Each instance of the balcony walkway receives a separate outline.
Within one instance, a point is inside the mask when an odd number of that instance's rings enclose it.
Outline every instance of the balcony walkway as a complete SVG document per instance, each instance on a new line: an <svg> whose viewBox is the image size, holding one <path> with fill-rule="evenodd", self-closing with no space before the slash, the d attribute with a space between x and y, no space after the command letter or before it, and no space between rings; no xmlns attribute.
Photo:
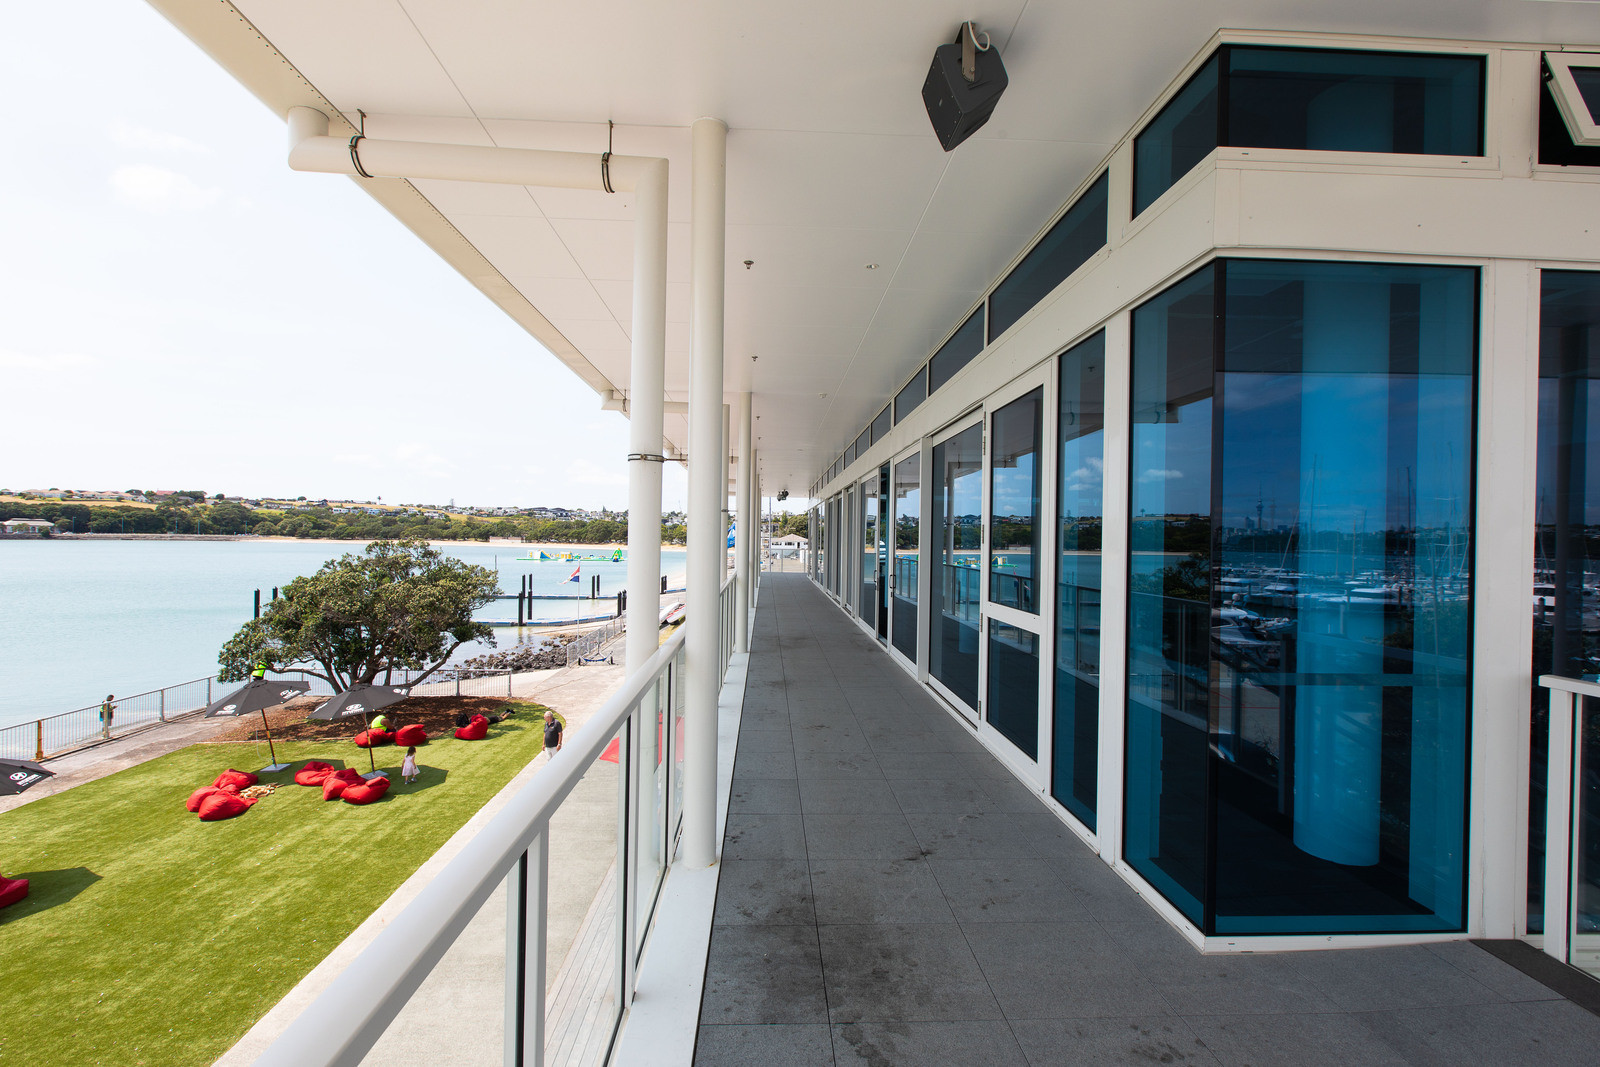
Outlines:
<svg viewBox="0 0 1600 1067"><path fill-rule="evenodd" d="M845 1065L1246 1064L1594 1064L1600 1048L1600 1019L1471 943L1268 955L1202 956L1147 906L961 726L800 575L764 574L735 768L695 1062L701 1067Z"/></svg>

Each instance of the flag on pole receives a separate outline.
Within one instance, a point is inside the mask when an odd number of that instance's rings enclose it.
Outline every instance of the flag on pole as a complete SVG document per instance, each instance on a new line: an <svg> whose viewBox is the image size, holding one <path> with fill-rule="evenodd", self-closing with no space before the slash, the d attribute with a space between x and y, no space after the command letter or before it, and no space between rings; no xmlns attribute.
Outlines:
<svg viewBox="0 0 1600 1067"><path fill-rule="evenodd" d="M578 582L580 579L581 566L574 570L567 581L572 582Z"/></svg>

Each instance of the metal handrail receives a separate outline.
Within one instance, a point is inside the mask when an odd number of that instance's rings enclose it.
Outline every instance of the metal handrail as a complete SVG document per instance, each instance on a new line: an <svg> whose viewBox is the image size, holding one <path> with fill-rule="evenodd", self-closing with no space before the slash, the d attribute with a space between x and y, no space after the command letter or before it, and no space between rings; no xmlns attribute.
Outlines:
<svg viewBox="0 0 1600 1067"><path fill-rule="evenodd" d="M516 870L547 832L550 819L612 740L670 672L686 638L682 629L663 644L640 671L634 673L588 722L579 728L533 779L508 802L330 984L256 1061L258 1065L300 1067L310 1064L357 1066L493 892ZM528 1062L542 1062L542 1049L528 1049ZM543 975L537 984L537 1002L543 1007ZM543 908L545 893L540 888L537 907ZM539 863L539 880L543 881L545 864Z"/></svg>

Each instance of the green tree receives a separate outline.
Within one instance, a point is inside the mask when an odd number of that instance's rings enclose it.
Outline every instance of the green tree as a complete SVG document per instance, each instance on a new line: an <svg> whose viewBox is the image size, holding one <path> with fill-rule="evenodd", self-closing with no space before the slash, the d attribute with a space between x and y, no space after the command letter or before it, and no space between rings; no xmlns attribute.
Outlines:
<svg viewBox="0 0 1600 1067"><path fill-rule="evenodd" d="M300 668L342 690L356 684L390 679L394 670L422 671L418 682L440 667L461 644L475 640L494 645L493 629L472 619L475 611L491 601L499 589L493 571L449 557L420 540L374 541L363 550L324 564L315 574L293 579L261 615L240 628L219 651L220 681L241 681L260 663L275 671Z"/></svg>

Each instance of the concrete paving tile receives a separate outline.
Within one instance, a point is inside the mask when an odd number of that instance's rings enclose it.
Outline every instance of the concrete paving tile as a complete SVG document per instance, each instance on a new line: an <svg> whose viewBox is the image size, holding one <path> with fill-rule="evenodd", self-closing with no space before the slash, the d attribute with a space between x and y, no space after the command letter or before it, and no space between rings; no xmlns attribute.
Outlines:
<svg viewBox="0 0 1600 1067"><path fill-rule="evenodd" d="M700 1025L693 1062L695 1067L749 1067L755 1063L765 1067L831 1067L835 1063L829 1026L824 1025Z"/></svg>
<svg viewBox="0 0 1600 1067"><path fill-rule="evenodd" d="M769 1024L800 1024L826 1022L828 1014L815 926L714 926L712 933L700 1019L704 1023Z"/></svg>
<svg viewBox="0 0 1600 1067"><path fill-rule="evenodd" d="M1203 954L1166 923L1124 922L1101 922L1101 926L1129 962L1155 985L1174 1012L1184 1015L1204 1015L1334 1011L1339 1009L1322 988L1300 971L1289 957L1299 954Z"/></svg>
<svg viewBox="0 0 1600 1067"><path fill-rule="evenodd" d="M740 860L725 858L721 861L713 922L717 925L815 925L816 919L809 869L804 862L784 860Z"/></svg>
<svg viewBox="0 0 1600 1067"><path fill-rule="evenodd" d="M921 853L917 839L903 815L886 813L842 812L814 813L808 811L804 814L807 854L811 861L830 859L864 859L881 860L918 858Z"/></svg>
<svg viewBox="0 0 1600 1067"><path fill-rule="evenodd" d="M1475 979L1507 1000L1518 1001L1561 1000L1560 994L1469 941L1454 941L1426 945L1427 950Z"/></svg>
<svg viewBox="0 0 1600 1067"><path fill-rule="evenodd" d="M1600 1020L1567 1000L1551 1002L1509 1003L1377 1011L1354 1016L1409 1063L1429 1067L1457 1067L1462 1064L1533 1065L1540 1067L1592 1067L1600 1057Z"/></svg>
<svg viewBox="0 0 1600 1067"><path fill-rule="evenodd" d="M1011 859L999 863L989 860L930 858L928 862L958 922L1067 922L1088 920L1092 917L1052 865L1043 860Z"/></svg>
<svg viewBox="0 0 1600 1067"><path fill-rule="evenodd" d="M998 1020L1002 1014L958 926L951 924L925 924L919 925L819 926L829 1013L832 1022L945 1020L950 1021Z"/></svg>
<svg viewBox="0 0 1600 1067"><path fill-rule="evenodd" d="M988 1067L1028 1067L1027 1061L1009 1027L1003 1022L950 1022L918 1021L886 1023L852 1023L833 1027L837 1063L841 1065L869 1065L873 1067L948 1067L955 1064Z"/></svg>
<svg viewBox="0 0 1600 1067"><path fill-rule="evenodd" d="M1167 1015L1171 1009L1158 988L1125 956L1095 922L962 924L963 932L1008 1020Z"/></svg>
<svg viewBox="0 0 1600 1067"><path fill-rule="evenodd" d="M984 778L975 779L988 797L992 805L990 810L1015 813L1036 813L1042 810L1048 811L1056 803L1041 792L1033 790L1014 778Z"/></svg>
<svg viewBox="0 0 1600 1067"><path fill-rule="evenodd" d="M965 760L959 754L941 751L929 752L892 752L879 754L873 750L886 778L910 779L959 778L968 776L969 770Z"/></svg>
<svg viewBox="0 0 1600 1067"><path fill-rule="evenodd" d="M737 755L777 752L794 752L794 742L790 728L786 726L779 728L756 728L742 724L738 741Z"/></svg>
<svg viewBox="0 0 1600 1067"><path fill-rule="evenodd" d="M876 760L871 754L858 750L827 753L809 752L796 756L794 762L796 776L802 779L849 779L870 778L881 779L884 775Z"/></svg>
<svg viewBox="0 0 1600 1067"><path fill-rule="evenodd" d="M797 814L802 810L797 779L774 779L740 778L734 781L730 795L729 808L730 813L751 814Z"/></svg>
<svg viewBox="0 0 1600 1067"><path fill-rule="evenodd" d="M1364 1023L1359 1015L1332 1013L1205 1016L1185 1017L1194 1034L1225 1064L1249 1064L1253 1067L1303 1067L1308 1064L1348 1065L1352 1067L1405 1067L1408 1061Z"/></svg>
<svg viewBox="0 0 1600 1067"><path fill-rule="evenodd" d="M1506 998L1421 944L1378 948L1291 953L1284 955L1304 977L1319 986L1342 1011L1369 1011L1503 1002Z"/></svg>
<svg viewBox="0 0 1600 1067"><path fill-rule="evenodd" d="M734 767L734 779L792 779L797 776L795 754L791 751L783 752L758 752L740 753L736 755Z"/></svg>
<svg viewBox="0 0 1600 1067"><path fill-rule="evenodd" d="M981 813L995 810L993 802L977 780L965 778L955 779L932 778L928 779L892 779L887 782L906 814L932 813Z"/></svg>
<svg viewBox="0 0 1600 1067"><path fill-rule="evenodd" d="M797 781L801 808L806 814L853 813L901 814L901 807L888 782L883 778L841 779L808 778Z"/></svg>
<svg viewBox="0 0 1600 1067"><path fill-rule="evenodd" d="M1025 1020L1012 1022L1012 1030L1032 1067L1122 1067L1127 1064L1148 1067L1152 1064L1177 1065L1181 1067L1219 1067L1220 1061L1194 1035L1181 1018L1156 1016L1134 1017L1130 1016L1063 1020Z"/></svg>
<svg viewBox="0 0 1600 1067"><path fill-rule="evenodd" d="M949 923L953 921L952 912L926 861L889 860L812 860L811 876L818 922L822 924L884 924Z"/></svg>
<svg viewBox="0 0 1600 1067"><path fill-rule="evenodd" d="M802 816L794 814L730 814L727 819L723 850L723 859L758 860L784 860L802 862L806 860L806 846Z"/></svg>
<svg viewBox="0 0 1600 1067"><path fill-rule="evenodd" d="M1028 825L1017 825L1018 820L1026 820L1030 816L1001 813L963 814L959 813L908 813L907 818L926 854L947 858L996 859L1004 858L1057 859L1069 847L1081 847L1074 838L1070 844L1065 839ZM1071 835L1063 826L1059 828L1062 835ZM1044 818L1054 820L1047 813Z"/></svg>
<svg viewBox="0 0 1600 1067"><path fill-rule="evenodd" d="M1053 865L1074 892L1080 903L1094 919L1104 922L1128 922L1167 925L1161 917L1131 884L1122 879L1113 869L1085 847L1082 855L1055 861Z"/></svg>

